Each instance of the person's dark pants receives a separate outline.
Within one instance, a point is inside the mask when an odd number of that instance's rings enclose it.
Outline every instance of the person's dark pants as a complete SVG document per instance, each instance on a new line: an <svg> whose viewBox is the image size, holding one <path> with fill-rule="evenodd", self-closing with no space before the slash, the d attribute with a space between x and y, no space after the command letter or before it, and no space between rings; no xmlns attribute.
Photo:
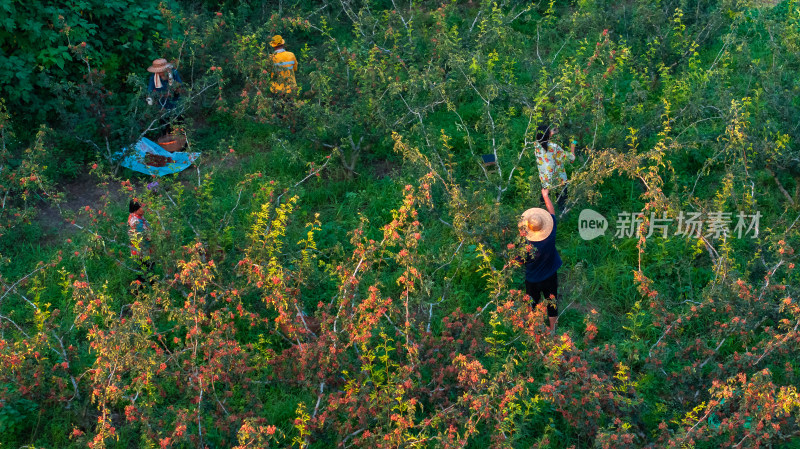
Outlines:
<svg viewBox="0 0 800 449"><path fill-rule="evenodd" d="M178 94L168 99L164 100L159 99L157 106L161 107L162 116L159 119L159 129L157 138L173 133L173 125L183 126L183 116L176 113L179 98Z"/></svg>
<svg viewBox="0 0 800 449"><path fill-rule="evenodd" d="M170 117L166 116L159 119L159 129L157 135L157 139L167 135L172 132L172 126L169 118Z"/></svg>
<svg viewBox="0 0 800 449"><path fill-rule="evenodd" d="M274 104L276 117L283 122L289 125L292 132L294 132L297 120L296 92L292 91L287 92L283 91L275 92L274 97L275 101Z"/></svg>
<svg viewBox="0 0 800 449"><path fill-rule="evenodd" d="M546 279L538 282L531 282L525 281L526 294L531 297L531 301L533 308L541 302L542 298L550 301L547 306L548 317L557 317L558 315L557 303L558 293L558 276L556 271L553 275Z"/></svg>
<svg viewBox="0 0 800 449"><path fill-rule="evenodd" d="M159 138L173 133L173 125L182 126L183 124L183 116L179 115L176 116L172 114L172 110L170 113L166 114L159 119L159 129L157 138Z"/></svg>
<svg viewBox="0 0 800 449"><path fill-rule="evenodd" d="M565 184L561 190L556 202L557 204L558 210L563 212L565 210L565 206L567 199L568 192L567 191L567 187Z"/></svg>

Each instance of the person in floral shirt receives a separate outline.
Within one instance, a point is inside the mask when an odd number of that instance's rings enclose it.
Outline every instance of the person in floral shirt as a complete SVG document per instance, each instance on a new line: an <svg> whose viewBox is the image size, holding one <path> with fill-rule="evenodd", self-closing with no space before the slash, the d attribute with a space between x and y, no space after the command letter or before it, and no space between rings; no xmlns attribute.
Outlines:
<svg viewBox="0 0 800 449"><path fill-rule="evenodd" d="M566 201L566 190L567 176L564 167L566 160L571 162L575 160L574 152L577 141L572 139L569 152L565 151L557 144L549 140L558 132L557 126L540 125L537 129L535 148L537 162L542 188L546 189L561 190L557 202L560 210L564 210L564 204Z"/></svg>

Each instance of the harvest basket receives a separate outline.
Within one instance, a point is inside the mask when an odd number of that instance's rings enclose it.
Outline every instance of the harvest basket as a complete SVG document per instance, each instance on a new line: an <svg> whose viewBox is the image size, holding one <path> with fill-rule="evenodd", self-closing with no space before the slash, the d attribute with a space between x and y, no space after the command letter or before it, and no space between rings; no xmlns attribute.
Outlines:
<svg viewBox="0 0 800 449"><path fill-rule="evenodd" d="M159 138L157 142L164 149L169 152L174 152L182 150L185 146L187 141L186 137L184 135L176 134L168 134Z"/></svg>

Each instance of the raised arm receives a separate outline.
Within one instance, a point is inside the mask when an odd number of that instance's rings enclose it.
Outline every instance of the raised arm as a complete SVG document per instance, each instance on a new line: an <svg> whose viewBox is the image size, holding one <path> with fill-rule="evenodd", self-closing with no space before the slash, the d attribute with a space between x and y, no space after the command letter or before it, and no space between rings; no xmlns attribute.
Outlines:
<svg viewBox="0 0 800 449"><path fill-rule="evenodd" d="M555 210L553 204L550 199L549 194L549 189L545 188L541 190L541 191L545 204L547 210L550 214L555 215Z"/></svg>
<svg viewBox="0 0 800 449"><path fill-rule="evenodd" d="M570 143L570 150L568 154L565 150L566 158L571 162L575 160L575 152L577 141L573 139L572 139Z"/></svg>

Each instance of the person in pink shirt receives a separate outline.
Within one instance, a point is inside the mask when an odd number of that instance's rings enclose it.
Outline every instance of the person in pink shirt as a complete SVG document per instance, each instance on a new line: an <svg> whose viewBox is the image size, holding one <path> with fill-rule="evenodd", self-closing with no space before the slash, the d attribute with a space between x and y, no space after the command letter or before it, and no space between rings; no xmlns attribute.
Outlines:
<svg viewBox="0 0 800 449"><path fill-rule="evenodd" d="M153 279L152 279L154 264L151 258L152 254L152 250L150 238L150 226L144 216L145 208L137 201L132 199L129 203L129 214L127 222L130 241L131 258L139 265L142 273L137 276L136 281L142 283L147 279L152 285Z"/></svg>

